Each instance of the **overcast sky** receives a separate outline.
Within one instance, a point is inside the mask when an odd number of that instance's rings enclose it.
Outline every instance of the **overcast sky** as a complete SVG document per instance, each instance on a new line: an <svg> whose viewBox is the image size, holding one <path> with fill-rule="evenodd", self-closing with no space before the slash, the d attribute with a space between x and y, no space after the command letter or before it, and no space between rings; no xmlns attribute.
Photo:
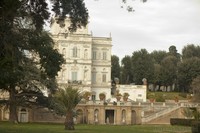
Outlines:
<svg viewBox="0 0 200 133"><path fill-rule="evenodd" d="M112 54L122 58L126 55L132 55L133 52L144 48L149 52L151 52L154 50L163 50L168 51L168 49L171 45L175 45L180 54L182 49L185 45L192 43L198 45L200 44L200 0L149 0L145 3L140 2L140 0L127 0L131 2L127 5L123 4L120 0L85 0L86 6L88 8L90 17L89 30L93 32L93 36L102 37L109 37L111 32L112 42ZM133 6L134 12L128 12L125 7L129 5Z"/></svg>

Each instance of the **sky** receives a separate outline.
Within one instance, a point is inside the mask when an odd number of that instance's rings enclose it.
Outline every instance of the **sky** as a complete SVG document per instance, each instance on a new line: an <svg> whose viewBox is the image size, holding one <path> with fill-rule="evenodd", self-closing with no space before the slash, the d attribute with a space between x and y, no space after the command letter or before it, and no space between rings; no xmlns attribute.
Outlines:
<svg viewBox="0 0 200 133"><path fill-rule="evenodd" d="M85 0L86 7L88 8L90 18L89 19L89 31L92 31L93 36L100 37L109 37L111 34L112 40L112 55L117 55L121 60L126 54L131 56L134 51L140 50L144 48L150 53L154 50L161 50L168 51L169 47L172 45L176 46L178 53L181 53L184 46L191 44L200 45L200 0L148 0L145 4L139 0L126 0L130 3L124 5L121 1L123 0ZM134 12L128 12L126 9L128 5L133 6Z"/></svg>

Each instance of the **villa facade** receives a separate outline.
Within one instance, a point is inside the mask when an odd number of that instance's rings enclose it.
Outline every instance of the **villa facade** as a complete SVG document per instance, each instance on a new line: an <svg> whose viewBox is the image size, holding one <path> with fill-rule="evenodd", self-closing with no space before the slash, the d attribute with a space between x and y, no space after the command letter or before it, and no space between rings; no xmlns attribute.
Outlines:
<svg viewBox="0 0 200 133"><path fill-rule="evenodd" d="M63 56L65 60L65 64L62 65L62 70L58 72L57 81L60 87L64 85L70 85L79 88L82 93L86 92L90 92L91 94L88 101L83 102L79 104L76 109L79 115L75 120L76 123L99 124L141 124L141 114L142 110L141 106L132 106L132 102L146 102L146 85L123 85L117 84L115 89L122 95L125 93L129 93L129 97L128 101L124 101L121 97L121 100L117 100L115 94L112 89L111 84L111 60L112 40L111 36L107 37L94 37L93 34L88 32L88 26L79 28L76 32L69 32L68 28L70 24L69 18L62 23L58 24L56 20L52 19L51 27L50 33L55 43L55 47ZM51 113L48 109L40 109L34 108L30 109L26 108L19 108L18 115L19 121L24 122L63 122L64 118ZM0 109L0 120L7 120L9 112L5 107ZM99 95L101 93L105 94L105 99L101 101Z"/></svg>

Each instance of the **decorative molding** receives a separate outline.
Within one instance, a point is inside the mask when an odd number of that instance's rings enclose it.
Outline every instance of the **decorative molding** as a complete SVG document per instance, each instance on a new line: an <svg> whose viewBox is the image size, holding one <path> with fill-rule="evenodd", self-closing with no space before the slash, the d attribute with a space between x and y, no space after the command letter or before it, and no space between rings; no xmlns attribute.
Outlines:
<svg viewBox="0 0 200 133"><path fill-rule="evenodd" d="M90 46L85 44L85 45L82 46L85 48L90 48Z"/></svg>

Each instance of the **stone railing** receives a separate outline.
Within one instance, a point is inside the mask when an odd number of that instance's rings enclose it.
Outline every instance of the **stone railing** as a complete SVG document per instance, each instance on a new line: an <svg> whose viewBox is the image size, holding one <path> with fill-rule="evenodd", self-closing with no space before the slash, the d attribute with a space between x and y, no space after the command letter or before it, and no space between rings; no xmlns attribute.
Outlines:
<svg viewBox="0 0 200 133"><path fill-rule="evenodd" d="M76 85L82 84L82 80L68 80L68 84L78 84Z"/></svg>
<svg viewBox="0 0 200 133"><path fill-rule="evenodd" d="M149 116L144 116L142 119L142 123L146 123L152 120L164 115L176 110L180 108L180 106L171 106L173 107L169 107L160 111L153 114Z"/></svg>
<svg viewBox="0 0 200 133"><path fill-rule="evenodd" d="M153 107L155 108L159 108L159 106L161 110L150 115L144 116L142 118L142 123L145 123L157 118L164 115L176 110L182 107L196 107L200 106L198 103L194 103L182 102L182 103L180 102L178 103L154 103L150 105L152 106L148 106L140 105L144 107L143 110L143 111L148 110ZM162 107L164 107L164 109L161 109L161 105L162 104ZM147 105L147 103L145 104Z"/></svg>
<svg viewBox="0 0 200 133"><path fill-rule="evenodd" d="M160 108L161 111L164 108L182 107L196 107L200 106L200 104L196 103L175 103L159 102L152 103L148 102L135 102L131 101L123 102L125 101L113 102L109 102L108 100L102 101L98 100L92 101L94 100L90 100L88 101L80 102L79 104L97 105L116 105L117 102L117 105L126 106L141 106L143 109L143 111L148 110L148 108L152 108L152 107L156 108Z"/></svg>

